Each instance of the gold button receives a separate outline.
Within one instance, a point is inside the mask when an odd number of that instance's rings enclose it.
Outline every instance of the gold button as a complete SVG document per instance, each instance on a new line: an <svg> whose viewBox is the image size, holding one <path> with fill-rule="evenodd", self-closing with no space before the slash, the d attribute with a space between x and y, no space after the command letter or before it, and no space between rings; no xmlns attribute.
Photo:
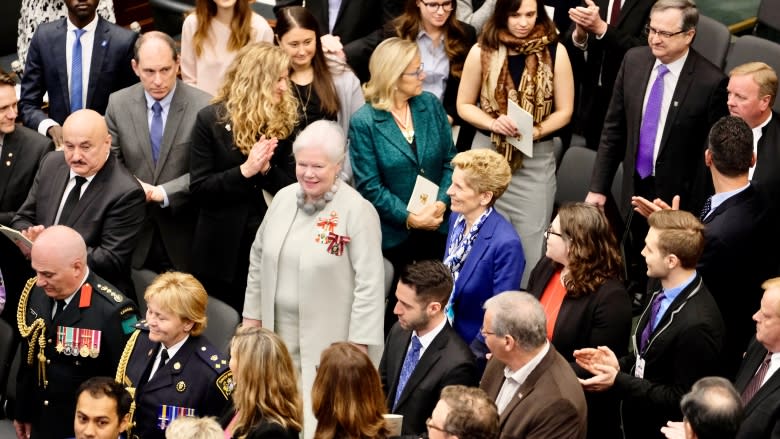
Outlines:
<svg viewBox="0 0 780 439"><path fill-rule="evenodd" d="M52 363L51 362L50 359L47 359L46 362L48 364Z"/></svg>
<svg viewBox="0 0 780 439"><path fill-rule="evenodd" d="M48 400L44 400L43 404L45 405L43 406L47 406L49 405L49 401Z"/></svg>

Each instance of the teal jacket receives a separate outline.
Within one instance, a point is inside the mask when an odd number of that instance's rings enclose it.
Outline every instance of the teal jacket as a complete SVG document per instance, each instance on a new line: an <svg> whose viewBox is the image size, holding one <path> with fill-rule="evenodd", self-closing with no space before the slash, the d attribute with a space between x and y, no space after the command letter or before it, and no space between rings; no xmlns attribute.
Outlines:
<svg viewBox="0 0 780 439"><path fill-rule="evenodd" d="M442 104L430 93L425 92L409 100L415 134L417 152L416 156L395 122L390 112L376 109L367 103L352 115L349 131L350 150L356 190L376 207L381 222L383 250L394 247L407 240L409 233L406 227L407 212L406 207L413 191L417 175L421 175L439 185L438 199L449 206L449 197L445 194L451 184L452 168L451 161L456 152L450 127ZM447 231L447 222L445 218L439 230L444 235Z"/></svg>

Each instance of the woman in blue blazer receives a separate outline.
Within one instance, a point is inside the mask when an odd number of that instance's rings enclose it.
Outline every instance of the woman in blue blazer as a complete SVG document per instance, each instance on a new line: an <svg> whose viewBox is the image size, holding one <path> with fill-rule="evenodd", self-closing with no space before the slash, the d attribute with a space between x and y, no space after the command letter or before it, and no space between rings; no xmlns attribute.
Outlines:
<svg viewBox="0 0 780 439"><path fill-rule="evenodd" d="M446 308L447 315L453 327L468 345L479 336L484 314L483 305L488 298L504 291L519 289L525 263L521 241L511 224L492 207L495 202L506 189L511 179L511 171L507 161L499 154L489 149L477 149L459 153L452 161L454 168L451 185L447 192L451 199L451 207L453 214L450 219L444 263L450 268L454 282L454 288Z"/></svg>

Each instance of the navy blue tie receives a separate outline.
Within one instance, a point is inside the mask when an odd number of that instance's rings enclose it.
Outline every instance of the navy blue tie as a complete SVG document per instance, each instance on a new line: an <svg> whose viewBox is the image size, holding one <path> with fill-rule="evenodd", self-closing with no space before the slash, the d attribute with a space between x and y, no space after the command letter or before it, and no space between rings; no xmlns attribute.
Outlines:
<svg viewBox="0 0 780 439"><path fill-rule="evenodd" d="M82 47L80 39L82 35L86 32L84 29L76 29L74 30L76 38L73 46L72 55L71 78L70 83L71 95L70 103L71 101L70 112L72 113L83 108L83 90L82 67Z"/></svg>
<svg viewBox="0 0 780 439"><path fill-rule="evenodd" d="M394 407L397 406L400 397L410 377L418 363L420 358L421 344L417 336L413 335L411 339L411 347L408 351L404 361L400 375L395 398Z"/></svg>
<svg viewBox="0 0 780 439"><path fill-rule="evenodd" d="M152 106L153 115L150 130L150 140L151 144L153 161L156 166L159 158L161 141L163 133L162 108L158 100Z"/></svg>

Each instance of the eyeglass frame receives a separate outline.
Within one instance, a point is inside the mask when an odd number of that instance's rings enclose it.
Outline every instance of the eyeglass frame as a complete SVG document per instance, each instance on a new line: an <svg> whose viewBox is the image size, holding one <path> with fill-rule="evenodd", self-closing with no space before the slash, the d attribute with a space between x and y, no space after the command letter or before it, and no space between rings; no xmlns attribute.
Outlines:
<svg viewBox="0 0 780 439"><path fill-rule="evenodd" d="M437 426L433 424L433 422L432 417L430 417L426 420L425 424L427 429L434 429L451 436L455 435L455 434L443 428Z"/></svg>
<svg viewBox="0 0 780 439"><path fill-rule="evenodd" d="M421 62L419 67L413 72L404 72L403 71L402 76L414 76L419 78L424 72L424 63Z"/></svg>
<svg viewBox="0 0 780 439"><path fill-rule="evenodd" d="M485 330L484 326L481 326L479 329L480 334L484 337L485 337L488 335L498 335L494 332L488 331Z"/></svg>
<svg viewBox="0 0 780 439"><path fill-rule="evenodd" d="M420 2L427 8L429 12L433 13L437 12L441 8L445 12L452 12L454 9L454 5L453 1L446 1L441 3L433 2L427 2L420 0Z"/></svg>
<svg viewBox="0 0 780 439"><path fill-rule="evenodd" d="M682 30L675 32L670 32L656 29L647 24L644 29L644 30L648 37L652 34L654 34L661 38L666 40L683 33L688 32L688 30Z"/></svg>
<svg viewBox="0 0 780 439"><path fill-rule="evenodd" d="M551 225L545 230L544 235L545 240L549 239L550 234L551 235L555 235L561 238L562 240L565 236L561 233L555 232L552 229L552 225Z"/></svg>

